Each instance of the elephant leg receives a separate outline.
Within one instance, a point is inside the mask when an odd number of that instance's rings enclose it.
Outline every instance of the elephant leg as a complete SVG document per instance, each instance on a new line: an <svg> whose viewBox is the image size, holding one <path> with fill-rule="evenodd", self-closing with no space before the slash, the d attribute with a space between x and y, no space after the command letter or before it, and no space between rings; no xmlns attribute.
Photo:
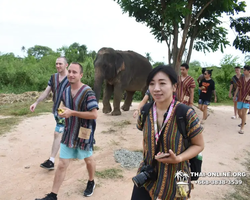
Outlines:
<svg viewBox="0 0 250 200"><path fill-rule="evenodd" d="M105 84L105 88L103 96L103 113L105 113L106 114L111 112L112 110L110 102L111 96L113 92L114 87L112 87L114 86L107 83Z"/></svg>
<svg viewBox="0 0 250 200"><path fill-rule="evenodd" d="M125 101L122 107L121 107L124 111L128 111L129 110L132 103L134 93L136 92L132 91L134 92L128 91L127 92L127 93Z"/></svg>
<svg viewBox="0 0 250 200"><path fill-rule="evenodd" d="M112 113L112 115L121 115L120 107L120 103L122 99L123 94L123 90L122 90L120 85L116 85L115 87L114 85L114 94L113 103L114 109Z"/></svg>

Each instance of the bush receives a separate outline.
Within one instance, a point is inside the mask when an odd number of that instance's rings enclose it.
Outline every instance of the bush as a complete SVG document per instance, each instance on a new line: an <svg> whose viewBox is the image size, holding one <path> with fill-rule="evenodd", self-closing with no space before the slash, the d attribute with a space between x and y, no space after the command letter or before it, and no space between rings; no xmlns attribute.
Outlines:
<svg viewBox="0 0 250 200"><path fill-rule="evenodd" d="M33 56L29 56L24 58L15 57L15 55L11 53L2 55L0 55L0 93L20 93L28 91L40 91L44 90L47 86L48 81L51 75L56 72L55 63L56 58L60 56L60 53L53 52L48 55L46 55L38 59ZM233 58L231 55L226 55L221 63L221 67L213 66L206 68L209 69L213 69L212 79L215 81L215 85L218 99L218 102L222 102L229 99L228 97L228 93L231 79L234 74L234 67L238 65L237 62L237 58ZM82 82L88 85L92 88L94 88L94 80L95 72L93 62L94 55L90 54L86 54L84 58L82 65L84 69L84 74L82 80ZM195 61L190 63L189 75L195 79L196 86L194 96L194 101L198 103L198 85L196 80L201 73L202 69L201 64L197 61ZM140 91L136 91L134 95L133 99L138 101L142 100L143 97ZM157 61L154 66L161 64L163 64ZM101 99L103 94L103 88L101 94Z"/></svg>

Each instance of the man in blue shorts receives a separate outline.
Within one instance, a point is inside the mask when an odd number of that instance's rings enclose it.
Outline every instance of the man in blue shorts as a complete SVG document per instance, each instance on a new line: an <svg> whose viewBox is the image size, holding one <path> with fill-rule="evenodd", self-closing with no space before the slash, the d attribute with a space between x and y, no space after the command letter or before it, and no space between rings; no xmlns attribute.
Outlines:
<svg viewBox="0 0 250 200"><path fill-rule="evenodd" d="M34 112L37 105L47 97L52 90L53 96L53 113L56 121L56 125L54 133L54 137L50 158L42 163L40 167L51 170L55 168L54 167L55 158L60 147L60 143L62 134L64 130L65 121L64 118L59 117L57 111L57 110L59 106L62 94L65 89L65 88L69 86L69 83L67 77L67 72L68 74L67 68L68 64L66 58L64 57L58 57L56 61L56 65L57 73L53 74L48 82L48 85L44 92L40 95L36 102L30 106L30 111Z"/></svg>
<svg viewBox="0 0 250 200"><path fill-rule="evenodd" d="M213 80L211 79L212 71L213 70L206 70L204 73L204 78L199 84L199 88L201 91L199 98L199 100L198 105L199 103L199 108L203 113L203 118L201 122L204 123L208 116L207 112L207 108L210 103L212 95L213 92L214 94L214 101L217 102L217 99L215 89L215 84Z"/></svg>
<svg viewBox="0 0 250 200"><path fill-rule="evenodd" d="M236 94L238 94L237 105L238 112L239 116L241 119L241 124L237 125L241 128L240 129L238 132L239 134L243 134L244 132L244 127L246 124L246 118L247 110L249 109L250 97L250 66L247 65L243 67L244 72L244 76L241 76L238 81L237 83L237 87L236 91L234 95L234 99L235 101L237 97Z"/></svg>
<svg viewBox="0 0 250 200"><path fill-rule="evenodd" d="M59 117L65 118L65 127L61 142L60 149L60 158L58 167L56 171L52 188L52 192L45 197L41 199L35 199L38 200L57 200L57 195L60 187L65 177L67 168L68 168L71 159L84 159L87 167L89 178L86 189L83 195L86 196L92 196L95 186L94 178L95 168L95 162L92 155L93 153L94 133L96 125L95 119L97 118L98 103L97 103L95 95L93 91L89 86L82 83L81 79L83 75L83 70L82 66L78 63L71 63L68 69L68 78L70 86L65 89L62 96L62 102L66 106L62 108L64 113L59 113Z"/></svg>

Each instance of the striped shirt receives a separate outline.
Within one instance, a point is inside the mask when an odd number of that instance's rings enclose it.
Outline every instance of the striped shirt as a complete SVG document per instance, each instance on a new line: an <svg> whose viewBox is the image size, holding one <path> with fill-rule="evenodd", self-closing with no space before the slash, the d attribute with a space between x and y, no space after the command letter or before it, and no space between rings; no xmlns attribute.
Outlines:
<svg viewBox="0 0 250 200"><path fill-rule="evenodd" d="M166 165L163 163L157 162L156 167L158 172L156 181L152 180L149 181L144 184L145 189L148 191L152 199L158 198L164 200L169 200L175 199L176 191L176 182L175 173L180 170L184 173L189 175L188 181L189 185L189 196L191 189L190 169L188 161L184 161L177 164L170 164ZM178 131L175 112L176 106L180 103L177 102L166 125L162 138L163 142L160 142L160 152L168 152L169 148L177 155L181 154L185 149L183 138L182 134ZM153 116L153 112L152 108L151 108L145 122L143 130L143 137L145 148L145 152L144 156L143 161L145 160L147 165L152 165L155 156L157 152L155 152L155 136ZM199 120L197 115L193 109L189 109L186 116L187 124L186 130L188 130L187 135L188 137L192 138L201 133L202 133L203 129L200 125ZM137 128L142 131L141 122L141 117L138 118ZM145 162L141 162L138 172L139 173L142 166Z"/></svg>
<svg viewBox="0 0 250 200"><path fill-rule="evenodd" d="M232 78L230 83L233 85L233 86L232 90L233 96L235 92L237 87L237 83L239 79L238 79L236 75L235 74Z"/></svg>
<svg viewBox="0 0 250 200"><path fill-rule="evenodd" d="M246 96L250 96L250 78L246 83L245 76L241 76L238 81L237 84L238 89L239 87L238 100L236 101L246 103L250 103L250 100L249 102L246 98L248 97Z"/></svg>
<svg viewBox="0 0 250 200"><path fill-rule="evenodd" d="M179 78L177 85L176 93L178 101L179 101L187 105L189 105L190 101L190 90L191 88L195 88L195 83L194 79L190 76L187 76L182 82L181 77L180 75ZM187 99L188 96L188 101Z"/></svg>
<svg viewBox="0 0 250 200"><path fill-rule="evenodd" d="M57 117L57 110L60 104L62 94L65 89L65 88L69 86L69 81L68 83L67 75L60 83L59 80L59 73L54 73L56 74L51 75L51 77L49 81L48 82L48 86L50 86L53 94L53 102L54 102L52 110L53 114L55 114Z"/></svg>
<svg viewBox="0 0 250 200"><path fill-rule="evenodd" d="M149 89L148 89L145 94L146 95L148 96L148 102L153 102L154 101L152 95L150 93Z"/></svg>
<svg viewBox="0 0 250 200"><path fill-rule="evenodd" d="M65 144L70 148L75 148L79 147L81 149L86 150L88 151L93 149L94 137L94 133L96 125L96 121L94 120L80 118L75 116L71 116L71 117L65 119L65 129L62 138L61 143ZM83 85L78 91L74 97L75 98L72 98L71 91L71 86L67 87L63 93L62 98L62 100L65 106L70 109L73 110L82 112L86 111L90 111L94 109L98 109L98 103L97 103L95 95L92 89L87 85ZM90 139L82 139L78 137L79 129L80 131L80 126L82 127L91 129Z"/></svg>

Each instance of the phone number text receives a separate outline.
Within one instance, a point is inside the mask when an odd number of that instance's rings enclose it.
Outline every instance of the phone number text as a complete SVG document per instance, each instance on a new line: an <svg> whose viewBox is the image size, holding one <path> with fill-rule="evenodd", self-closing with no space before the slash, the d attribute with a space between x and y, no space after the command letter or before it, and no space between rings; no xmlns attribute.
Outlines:
<svg viewBox="0 0 250 200"><path fill-rule="evenodd" d="M198 180L194 182L196 183L194 184L203 185L241 185L243 182L240 180Z"/></svg>

